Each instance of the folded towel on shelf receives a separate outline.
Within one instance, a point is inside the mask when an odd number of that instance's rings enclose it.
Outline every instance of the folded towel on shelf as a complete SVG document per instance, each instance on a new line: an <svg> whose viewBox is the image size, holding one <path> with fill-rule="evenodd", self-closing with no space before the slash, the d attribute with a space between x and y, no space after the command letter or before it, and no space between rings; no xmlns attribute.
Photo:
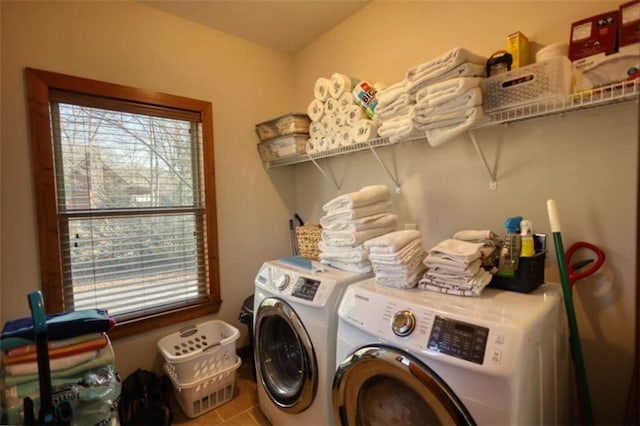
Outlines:
<svg viewBox="0 0 640 426"><path fill-rule="evenodd" d="M358 219L381 213L386 213L391 206L391 202L387 200L388 201L381 201L361 207L349 209L337 210L331 210L324 216L320 218L320 223L323 227L329 227L337 223L344 223L347 221Z"/></svg>
<svg viewBox="0 0 640 426"><path fill-rule="evenodd" d="M417 255L405 262L397 264L390 264L380 263L376 261L370 260L372 264L374 272L376 276L385 277L406 277L415 274L419 269L422 273L426 268L422 262L422 255Z"/></svg>
<svg viewBox="0 0 640 426"><path fill-rule="evenodd" d="M446 259L466 265L482 256L480 250L482 244L450 239L446 239L437 244L437 245L429 250L429 255Z"/></svg>
<svg viewBox="0 0 640 426"><path fill-rule="evenodd" d="M471 297L476 297L480 296L482 291L484 287L474 287L467 289L457 287L453 287L441 286L424 281L419 281L418 288L425 290L446 294Z"/></svg>
<svg viewBox="0 0 640 426"><path fill-rule="evenodd" d="M498 264L499 256L498 249L501 243L500 237L497 234L490 230L464 230L455 233L453 237L454 239L482 244L481 252L482 266L488 270L493 270Z"/></svg>
<svg viewBox="0 0 640 426"><path fill-rule="evenodd" d="M485 70L485 66L480 64L464 63L445 73L437 76L424 75L407 84L407 92L410 98L411 99L415 100L419 91L428 86L452 79L462 77L480 77L484 76Z"/></svg>
<svg viewBox="0 0 640 426"><path fill-rule="evenodd" d="M468 63L479 64L485 66L487 58L476 54L464 48L458 47L452 49L433 59L423 63L414 66L407 70L406 79L410 81L421 75L440 75L445 73L464 63Z"/></svg>
<svg viewBox="0 0 640 426"><path fill-rule="evenodd" d="M474 260L468 263L462 263L441 257L428 254L423 260L423 264L428 267L430 272L441 274L458 274L464 276L471 276L475 275L482 265L482 262L480 258Z"/></svg>
<svg viewBox="0 0 640 426"><path fill-rule="evenodd" d="M495 242L499 241L499 236L491 230L464 230L456 232L452 237L457 240L470 241L476 242L481 241L491 241Z"/></svg>
<svg viewBox="0 0 640 426"><path fill-rule="evenodd" d="M324 204L322 208L326 212L363 207L382 201L390 199L390 193L388 187L384 185L370 185L362 188L358 191L345 194L339 196Z"/></svg>
<svg viewBox="0 0 640 426"><path fill-rule="evenodd" d="M400 230L398 231L392 232L376 238L368 240L364 243L364 247L370 250L370 253L383 254L388 254L397 252L408 244L414 240L417 240L421 238L421 232L417 230Z"/></svg>
<svg viewBox="0 0 640 426"><path fill-rule="evenodd" d="M369 259L373 262L381 264L393 265L404 264L411 262L416 257L423 259L426 255L420 239L415 239L404 246L397 251L392 253L376 253L370 254Z"/></svg>
<svg viewBox="0 0 640 426"><path fill-rule="evenodd" d="M416 102L430 101L436 103L440 103L445 102L455 96L464 93L473 88L479 88L483 77L459 77L457 78L449 79L421 88L416 94Z"/></svg>
<svg viewBox="0 0 640 426"><path fill-rule="evenodd" d="M486 65L486 58L473 53L465 48L458 47L452 49L433 59L418 65L414 66L407 70L406 77L407 79L411 79L421 74L441 73L454 68L463 63L472 63Z"/></svg>
<svg viewBox="0 0 640 426"><path fill-rule="evenodd" d="M481 106L479 106L471 109L470 113L462 123L440 127L432 128L425 130L426 138L431 146L436 147L460 135L474 126L483 122L487 119Z"/></svg>
<svg viewBox="0 0 640 426"><path fill-rule="evenodd" d="M473 107L469 108L463 108L444 111L443 112L435 111L431 114L425 115L415 115L414 120L418 128L426 130L439 128L456 124L460 124L466 122L471 117L475 117L481 107Z"/></svg>
<svg viewBox="0 0 640 426"><path fill-rule="evenodd" d="M413 107L407 102L399 102L389 106L385 108L380 108L376 109L376 119L378 122L382 122L390 120L397 117L403 117L408 115L412 113Z"/></svg>
<svg viewBox="0 0 640 426"><path fill-rule="evenodd" d="M417 285L419 280L422 275L422 272L419 268L415 273L405 277L380 277L376 276L375 279L376 283L382 286L389 287L406 289L409 288L413 288Z"/></svg>
<svg viewBox="0 0 640 426"><path fill-rule="evenodd" d="M334 246L354 246L362 243L367 240L394 231L396 227L389 226L385 227L379 228L374 228L362 231L332 231L322 230L322 241Z"/></svg>
<svg viewBox="0 0 640 426"><path fill-rule="evenodd" d="M376 93L376 98L378 102L378 106L375 108L385 107L390 104L396 101L397 98L403 95L406 95L406 81L402 80L389 86L383 90Z"/></svg>
<svg viewBox="0 0 640 426"><path fill-rule="evenodd" d="M452 110L470 108L476 106L482 105L482 95L480 87L476 87L454 96L439 96L431 99L425 98L414 106L415 115L421 114L425 115L435 113L448 111Z"/></svg>
<svg viewBox="0 0 640 426"><path fill-rule="evenodd" d="M430 275L428 270L418 282L418 288L450 294L454 294L468 296L479 296L481 291L491 282L492 274L480 268L477 274L473 277L469 279L448 279L444 280Z"/></svg>
<svg viewBox="0 0 640 426"><path fill-rule="evenodd" d="M382 137L386 137L392 142L396 142L416 137L423 136L423 132L416 129L412 118L413 113L404 116L396 117L389 120L383 121L378 129L378 134Z"/></svg>
<svg viewBox="0 0 640 426"><path fill-rule="evenodd" d="M391 226L396 227L397 225L397 215L389 213L379 213L372 215L363 217L347 221L329 223L323 227L324 230L335 231L361 231L374 228L387 227Z"/></svg>
<svg viewBox="0 0 640 426"><path fill-rule="evenodd" d="M320 240L319 247L320 252L319 255L320 260L332 260L348 262L359 262L368 260L369 251L362 246L361 244L356 246L335 246Z"/></svg>
<svg viewBox="0 0 640 426"><path fill-rule="evenodd" d="M334 260L324 260L324 259L320 262L338 269L344 270L349 272L362 273L366 273L372 271L371 263L369 261L353 262L345 262Z"/></svg>

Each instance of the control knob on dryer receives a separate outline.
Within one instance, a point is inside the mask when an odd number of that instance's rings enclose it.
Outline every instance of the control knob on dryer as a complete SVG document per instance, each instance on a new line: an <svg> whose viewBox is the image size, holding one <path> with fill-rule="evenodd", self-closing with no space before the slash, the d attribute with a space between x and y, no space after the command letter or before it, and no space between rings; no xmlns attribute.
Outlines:
<svg viewBox="0 0 640 426"><path fill-rule="evenodd" d="M408 310L402 310L395 313L393 317L391 326L393 331L397 336L404 337L410 335L413 331L415 327L415 318L412 312Z"/></svg>
<svg viewBox="0 0 640 426"><path fill-rule="evenodd" d="M290 282L290 278L288 274L283 273L277 277L276 277L275 282L276 288L280 291L284 291L282 290L286 289Z"/></svg>

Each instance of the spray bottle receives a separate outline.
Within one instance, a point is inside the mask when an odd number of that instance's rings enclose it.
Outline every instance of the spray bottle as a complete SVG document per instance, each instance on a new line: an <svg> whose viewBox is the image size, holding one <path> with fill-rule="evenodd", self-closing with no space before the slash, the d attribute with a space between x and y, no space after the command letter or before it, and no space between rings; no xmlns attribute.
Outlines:
<svg viewBox="0 0 640 426"><path fill-rule="evenodd" d="M531 220L521 220L520 224L521 246L520 257L533 257L535 254L533 233L532 224Z"/></svg>
<svg viewBox="0 0 640 426"><path fill-rule="evenodd" d="M507 232L505 236L504 243L500 252L497 275L508 277L515 277L518 268L518 264L521 247L521 236L519 232L520 228L520 224L522 220L522 216L516 216L507 218L504 225Z"/></svg>

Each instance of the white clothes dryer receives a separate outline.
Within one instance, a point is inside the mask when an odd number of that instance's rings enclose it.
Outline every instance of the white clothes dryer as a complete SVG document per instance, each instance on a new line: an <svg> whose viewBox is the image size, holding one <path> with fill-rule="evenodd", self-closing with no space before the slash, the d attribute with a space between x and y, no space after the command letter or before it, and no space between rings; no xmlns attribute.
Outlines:
<svg viewBox="0 0 640 426"><path fill-rule="evenodd" d="M353 284L347 289L339 308L339 322L337 340L337 368L332 391L334 417L340 425L433 424L523 425L551 425L568 423L569 360L568 335L560 285L545 284L528 294L486 288L479 297L462 297L414 289L398 289L379 286L373 278Z"/></svg>
<svg viewBox="0 0 640 426"><path fill-rule="evenodd" d="M297 257L264 262L255 279L254 308L254 348L259 404L263 412L273 425L333 425L331 410L331 386L335 371L337 320L337 310L344 290L352 283L369 277L373 274L350 273Z"/></svg>

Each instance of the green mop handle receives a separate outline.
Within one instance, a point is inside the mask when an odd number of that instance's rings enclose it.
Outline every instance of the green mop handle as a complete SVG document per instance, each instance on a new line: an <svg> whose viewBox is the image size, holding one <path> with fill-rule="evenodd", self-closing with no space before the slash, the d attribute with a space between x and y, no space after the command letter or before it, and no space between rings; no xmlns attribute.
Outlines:
<svg viewBox="0 0 640 426"><path fill-rule="evenodd" d="M572 356L577 382L584 423L589 426L594 424L586 373L582 352L580 338L573 304L570 280L566 264L565 255L562 240L559 218L556 205L554 200L547 200L547 207L551 229L554 241L557 260L561 278L563 295L570 333L570 343Z"/></svg>

